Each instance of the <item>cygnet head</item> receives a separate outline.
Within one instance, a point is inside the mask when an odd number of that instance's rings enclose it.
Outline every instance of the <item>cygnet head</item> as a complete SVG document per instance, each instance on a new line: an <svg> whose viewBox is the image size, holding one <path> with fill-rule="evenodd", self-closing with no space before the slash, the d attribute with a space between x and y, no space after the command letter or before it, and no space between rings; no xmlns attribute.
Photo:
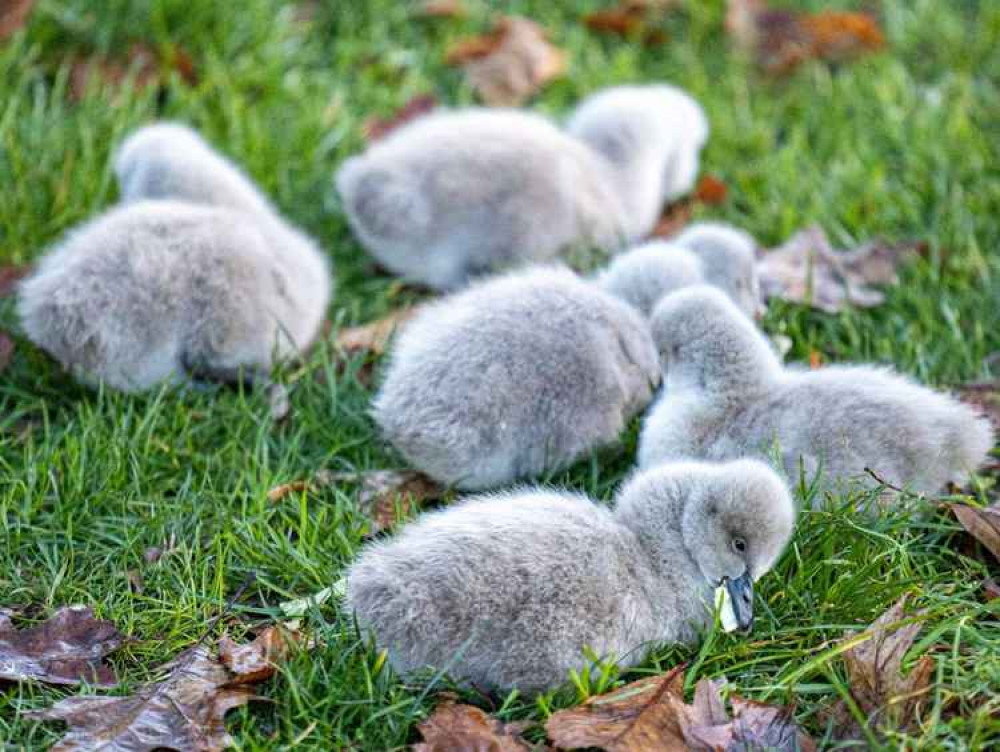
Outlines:
<svg viewBox="0 0 1000 752"><path fill-rule="evenodd" d="M709 394L731 397L748 398L770 385L781 376L782 366L765 337L726 294L710 285L697 285L680 290L665 297L656 307L651 318L651 331L661 360L666 388L697 389Z"/></svg>
<svg viewBox="0 0 1000 752"><path fill-rule="evenodd" d="M700 261L693 252L675 243L662 240L655 240L636 247L616 257L597 278L597 283L608 292L636 308L645 316L649 316L659 301L666 295L687 286L698 284L704 280Z"/></svg>
<svg viewBox="0 0 1000 752"><path fill-rule="evenodd" d="M707 140L709 131L707 118L697 101L681 89L667 84L618 86L601 91L588 98L580 105L567 122L567 131L587 143L619 167L637 161L659 158L663 160L662 200L668 201L690 192L698 172L700 150Z"/></svg>
<svg viewBox="0 0 1000 752"><path fill-rule="evenodd" d="M673 239L675 243L691 250L701 261L705 281L725 291L745 314L751 317L758 317L763 311L756 262L758 245L750 234L737 228L720 223L705 222L692 225Z"/></svg>
<svg viewBox="0 0 1000 752"><path fill-rule="evenodd" d="M654 566L661 560L667 569L677 558L676 542L678 525L684 552L702 574L709 587L726 586L732 599L739 626L748 630L752 624L752 584L771 569L786 546L794 529L795 509L787 486L774 470L758 460L743 459L719 464L694 462L668 463L633 476L617 495L616 517L638 535Z"/></svg>

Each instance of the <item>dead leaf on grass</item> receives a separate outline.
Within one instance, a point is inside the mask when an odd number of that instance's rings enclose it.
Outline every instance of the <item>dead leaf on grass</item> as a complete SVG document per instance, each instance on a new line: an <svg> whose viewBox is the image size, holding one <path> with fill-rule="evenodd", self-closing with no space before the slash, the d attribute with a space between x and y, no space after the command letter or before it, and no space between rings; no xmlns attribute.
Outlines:
<svg viewBox="0 0 1000 752"><path fill-rule="evenodd" d="M690 223L696 205L714 206L724 203L728 193L728 189L725 183L717 177L710 175L705 175L699 181L691 195L673 202L665 207L656 225L650 233L649 237L668 238L677 234Z"/></svg>
<svg viewBox="0 0 1000 752"><path fill-rule="evenodd" d="M813 14L791 10L770 8L765 0L728 0L725 25L727 32L737 47L755 58L756 62L768 73L781 74L790 72L807 60L816 59L832 62L844 62L883 48L885 44L884 35L876 19L868 13L835 11L823 11Z"/></svg>
<svg viewBox="0 0 1000 752"><path fill-rule="evenodd" d="M446 63L463 67L469 85L486 104L493 106L519 106L550 81L564 74L567 68L567 54L550 43L543 28L533 21L520 17L502 17L489 34L461 41L450 49L446 56Z"/></svg>
<svg viewBox="0 0 1000 752"><path fill-rule="evenodd" d="M727 197L728 189L725 183L717 177L712 175L704 175L699 181L695 189L694 196L695 200L703 205L714 206L724 203Z"/></svg>
<svg viewBox="0 0 1000 752"><path fill-rule="evenodd" d="M363 325L340 329L334 341L335 348L347 354L367 353L377 356L384 353L395 332L418 312L420 306L412 306L396 310L377 320Z"/></svg>
<svg viewBox="0 0 1000 752"><path fill-rule="evenodd" d="M37 681L51 684L68 685L88 684L99 687L114 687L119 683L114 670L104 662L105 657L119 648L125 639L112 622L95 618L91 609L83 606L62 607L43 623L19 630L15 629L8 616L0 613L0 679L11 681Z"/></svg>
<svg viewBox="0 0 1000 752"><path fill-rule="evenodd" d="M903 660L913 644L923 624L918 620L902 624L908 617L903 613L907 598L903 596L871 625L862 635L868 635L868 639L847 649L842 655L847 669L850 693L873 727L886 724L893 728L906 729L915 721L919 706L930 689L934 663L930 656L921 656L906 676L902 672ZM860 731L842 700L834 709L835 731L839 738L862 738ZM859 635L852 633L844 641L855 641Z"/></svg>
<svg viewBox="0 0 1000 752"><path fill-rule="evenodd" d="M434 110L439 105L434 95L424 94L412 98L390 117L386 118L368 118L361 127L366 140L370 143L383 138L396 129Z"/></svg>
<svg viewBox="0 0 1000 752"><path fill-rule="evenodd" d="M978 409L982 414L988 418L996 429L1000 431L1000 381L987 381L960 385L953 388L960 400Z"/></svg>
<svg viewBox="0 0 1000 752"><path fill-rule="evenodd" d="M794 724L793 709L732 697L733 717L728 716L720 691L724 683L702 678L696 686L693 704L687 705L683 699L684 674L682 665L667 674L637 681L611 693L589 700L581 706L553 714L546 726L550 737L558 748L594 747L611 752L664 752L767 749L809 752L815 749L815 743Z"/></svg>
<svg viewBox="0 0 1000 752"><path fill-rule="evenodd" d="M983 508L974 507L964 504L949 504L950 508L965 530L991 552L996 559L1000 562L1000 507L994 506Z"/></svg>
<svg viewBox="0 0 1000 752"><path fill-rule="evenodd" d="M432 715L417 726L425 741L412 746L413 752L451 752L455 751L484 752L529 752L540 748L528 745L520 738L520 724L505 724L490 716L480 709L470 705L458 704L453 696L449 696L435 708Z"/></svg>
<svg viewBox="0 0 1000 752"><path fill-rule="evenodd" d="M12 35L23 26L33 8L35 0L4 0L0 5L0 41Z"/></svg>
<svg viewBox="0 0 1000 752"><path fill-rule="evenodd" d="M10 265L0 267L0 298L6 297L15 292L18 282L30 273L32 269L30 265Z"/></svg>
<svg viewBox="0 0 1000 752"><path fill-rule="evenodd" d="M897 268L901 263L927 250L922 243L904 243L892 245L879 240L872 241L846 251L835 251L822 227L813 225L795 234L781 246L765 252L757 266L765 299L778 298L793 302L807 304L826 313L835 313L851 305L868 308L884 302L884 293L872 287L896 284L898 280Z"/></svg>
<svg viewBox="0 0 1000 752"><path fill-rule="evenodd" d="M162 55L144 43L132 43L124 57L99 56L79 57L72 60L70 70L69 97L76 103L83 99L92 81L96 80L112 92L112 102L118 102L117 92L132 75L134 89L141 90L151 86L161 86L166 82L171 71L176 71L188 85L196 85L198 78L193 61L187 52L180 48L171 48Z"/></svg>
<svg viewBox="0 0 1000 752"><path fill-rule="evenodd" d="M416 16L430 18L463 18L468 15L468 11L464 4L459 0L424 0L424 2L420 3L414 14Z"/></svg>
<svg viewBox="0 0 1000 752"><path fill-rule="evenodd" d="M272 677L286 660L295 647L304 644L304 638L300 632L285 625L278 624L265 627L251 642L242 644L234 642L226 635L219 640L219 655L223 665L231 672L233 684L249 684L258 683Z"/></svg>
<svg viewBox="0 0 1000 752"><path fill-rule="evenodd" d="M423 474L412 470L374 470L360 473L334 473L329 476L331 482L353 482L359 485L358 504L372 520L371 535L395 526L397 517L396 510L400 509L403 515L408 515L425 502L441 498L444 488Z"/></svg>
<svg viewBox="0 0 1000 752"><path fill-rule="evenodd" d="M24 716L37 720L65 722L69 727L65 735L52 749L61 751L102 749L106 752L132 752L162 748L200 752L216 752L232 746L233 740L226 730L224 718L228 711L255 699L254 691L248 684L234 683L234 675L203 645L188 651L162 668L168 674L161 681L144 685L131 695L122 697L90 696L69 697L44 710L27 712Z"/></svg>
<svg viewBox="0 0 1000 752"><path fill-rule="evenodd" d="M651 28L662 16L664 11L677 5L676 0L621 0L617 6L590 13L583 18L584 26L597 33L613 35L624 38L637 39L648 46L666 42L667 36L661 29Z"/></svg>

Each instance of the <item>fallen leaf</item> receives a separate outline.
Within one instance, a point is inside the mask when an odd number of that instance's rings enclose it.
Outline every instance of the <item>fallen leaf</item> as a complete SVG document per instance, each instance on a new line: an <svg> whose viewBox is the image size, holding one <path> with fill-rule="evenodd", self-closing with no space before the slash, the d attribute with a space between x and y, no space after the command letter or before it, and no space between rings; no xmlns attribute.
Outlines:
<svg viewBox="0 0 1000 752"><path fill-rule="evenodd" d="M957 386L954 390L962 401L975 407L993 423L994 427L1000 430L1000 381L971 383Z"/></svg>
<svg viewBox="0 0 1000 752"><path fill-rule="evenodd" d="M553 46L548 40L542 27L533 21L520 17L505 17L500 19L489 34L459 42L446 55L446 63L463 66L468 84L486 104L493 106L519 106L550 81L562 75L568 66L565 52Z"/></svg>
<svg viewBox="0 0 1000 752"><path fill-rule="evenodd" d="M816 59L832 62L843 62L883 48L885 44L884 36L875 18L865 13L833 11L823 11L814 14L768 7L766 0L728 0L725 26L728 34L736 46L752 56L765 71L774 74L788 73L807 60Z"/></svg>
<svg viewBox="0 0 1000 752"><path fill-rule="evenodd" d="M122 645L125 639L111 621L95 619L91 608L82 606L61 607L46 622L16 631L7 615L0 614L0 679L15 681L37 681L51 684L68 685L88 684L99 687L115 687L119 682L113 670L103 659Z"/></svg>
<svg viewBox="0 0 1000 752"><path fill-rule="evenodd" d="M809 368L813 370L819 369L822 365L823 361L822 355L819 351L812 349L814 350L810 350L809 357Z"/></svg>
<svg viewBox="0 0 1000 752"><path fill-rule="evenodd" d="M694 198L703 205L714 206L724 203L728 193L728 189L725 183L720 179L711 175L705 175L700 180L696 187L694 194Z"/></svg>
<svg viewBox="0 0 1000 752"><path fill-rule="evenodd" d="M539 747L529 747L520 737L518 725L507 725L491 717L480 709L473 706L456 703L454 696L448 696L444 701L438 704L432 715L417 726L425 741L413 745L412 752L528 752Z"/></svg>
<svg viewBox="0 0 1000 752"><path fill-rule="evenodd" d="M5 39L13 34L23 26L33 7L35 0L4 0L0 5L0 40Z"/></svg>
<svg viewBox="0 0 1000 752"><path fill-rule="evenodd" d="M778 298L808 305L828 313L835 313L850 305L869 307L881 304L885 295L871 285L889 285L898 283L897 267L905 260L923 252L926 247L918 243L888 244L878 240L866 243L848 251L835 251L821 226L813 225L797 233L779 247L764 253L757 266L765 299Z"/></svg>
<svg viewBox="0 0 1000 752"><path fill-rule="evenodd" d="M934 664L930 656L922 656L915 662L908 675L901 674L903 661L922 626L919 620L901 624L906 618L904 608L907 599L904 595L863 633L869 638L845 650L842 656L847 669L850 694L873 727L884 724L897 729L906 729L915 721L918 708L925 694L929 691ZM861 738L852 719L834 730L840 738ZM834 713L835 717L850 718L842 701ZM853 642L859 635L850 634L844 640Z"/></svg>
<svg viewBox="0 0 1000 752"><path fill-rule="evenodd" d="M615 7L590 13L583 18L584 25L590 30L598 33L615 35L624 38L639 39L646 45L662 44L668 37L661 29L649 28L662 17L662 11L677 5L676 0L620 0L619 4Z"/></svg>
<svg viewBox="0 0 1000 752"><path fill-rule="evenodd" d="M21 265L19 266L11 265L0 267L0 298L6 297L13 293L16 289L17 283L31 271L31 267L27 265Z"/></svg>
<svg viewBox="0 0 1000 752"><path fill-rule="evenodd" d="M982 583L983 594L987 601L991 601L1000 598L1000 583L998 583L992 578L986 577Z"/></svg>
<svg viewBox="0 0 1000 752"><path fill-rule="evenodd" d="M373 322L363 325L341 329L334 340L335 347L341 351L348 354L367 353L377 356L384 353L396 330L405 323L417 313L419 306L412 306L399 309Z"/></svg>
<svg viewBox="0 0 1000 752"><path fill-rule="evenodd" d="M816 749L813 740L797 728L791 708L770 705L732 696L733 718L727 714L720 690L725 682L703 679L696 685L693 703L689 705L683 701L684 667L680 666L665 675L639 680L609 694L590 699L580 707L554 713L545 727L557 748L595 747L610 752L667 752L678 751L713 752L717 750L755 750L759 749L811 752Z"/></svg>
<svg viewBox="0 0 1000 752"><path fill-rule="evenodd" d="M239 644L224 635L219 642L219 655L223 665L233 674L232 684L258 683L268 679L276 673L280 665L285 662L294 647L303 644L303 637L301 633L284 625L274 625L264 628L251 643Z"/></svg>
<svg viewBox="0 0 1000 752"><path fill-rule="evenodd" d="M289 494L298 493L311 489L311 481L299 480L281 484L269 490L267 494L268 500L274 503L279 501Z"/></svg>
<svg viewBox="0 0 1000 752"><path fill-rule="evenodd" d="M369 118L362 126L363 134L369 143L383 138L391 132L402 126L435 109L438 104L436 98L428 94L416 96L409 101L393 115L388 118Z"/></svg>
<svg viewBox="0 0 1000 752"><path fill-rule="evenodd" d="M683 735L681 718L684 712L683 693L683 664L666 674L636 681L608 694L590 698L581 706L556 712L546 721L546 732L557 748L569 749L594 747L611 752L637 752L641 750L669 752L683 752L688 749Z"/></svg>
<svg viewBox="0 0 1000 752"><path fill-rule="evenodd" d="M994 557L1000 560L1000 508L994 506L979 508L963 504L949 504L951 509L965 530L988 549Z"/></svg>
<svg viewBox="0 0 1000 752"><path fill-rule="evenodd" d="M230 709L243 705L255 698L253 689L247 684L234 683L234 675L222 665L206 647L198 645L162 668L167 674L163 680L140 687L134 694L122 697L78 696L65 698L48 709L26 712L24 716L37 720L66 722L69 730L52 749L59 752L100 749L106 752L126 752L149 751L162 748L200 752L216 752L232 746L233 740L226 730L224 718Z"/></svg>
<svg viewBox="0 0 1000 752"><path fill-rule="evenodd" d="M666 207L656 225L650 233L650 237L663 238L668 238L679 233L692 219L694 206L692 199L682 199L672 203Z"/></svg>
<svg viewBox="0 0 1000 752"><path fill-rule="evenodd" d="M420 3L414 14L419 17L438 18L463 18L468 15L468 11L464 4L459 0L426 0Z"/></svg>
<svg viewBox="0 0 1000 752"><path fill-rule="evenodd" d="M152 86L164 85L171 71L175 71L189 86L197 83L197 75L192 58L185 50L177 47L168 48L162 55L144 43L133 43L128 49L124 57L96 56L75 58L71 61L69 91L70 99L75 102L82 100L93 80L97 80L114 93L121 88L131 74L134 88L140 90ZM117 103L117 98L112 98L113 102Z"/></svg>
<svg viewBox="0 0 1000 752"><path fill-rule="evenodd" d="M427 501L440 498L444 490L439 484L417 471L376 470L357 473L333 473L329 475L329 482L353 482L359 484L358 504L372 520L371 535L390 528L395 525L397 506L405 514L409 514L415 508Z"/></svg>
<svg viewBox="0 0 1000 752"><path fill-rule="evenodd" d="M0 373L8 367L12 360L15 349L15 342L5 333L0 330Z"/></svg>

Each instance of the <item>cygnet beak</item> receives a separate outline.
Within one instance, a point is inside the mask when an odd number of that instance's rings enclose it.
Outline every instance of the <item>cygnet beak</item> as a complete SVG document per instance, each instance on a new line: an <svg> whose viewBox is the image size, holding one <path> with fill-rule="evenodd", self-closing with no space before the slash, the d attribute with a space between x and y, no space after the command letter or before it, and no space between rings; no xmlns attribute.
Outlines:
<svg viewBox="0 0 1000 752"><path fill-rule="evenodd" d="M748 571L736 579L725 578L723 583L727 590L731 601L734 615L737 622L738 629L747 634L752 628L754 619L753 614L753 581Z"/></svg>

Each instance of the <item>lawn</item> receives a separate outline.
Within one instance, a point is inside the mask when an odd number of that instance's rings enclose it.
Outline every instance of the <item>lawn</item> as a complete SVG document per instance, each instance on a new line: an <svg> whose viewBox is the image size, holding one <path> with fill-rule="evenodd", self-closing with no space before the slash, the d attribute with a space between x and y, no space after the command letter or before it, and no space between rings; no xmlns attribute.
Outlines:
<svg viewBox="0 0 1000 752"><path fill-rule="evenodd" d="M791 360L887 363L929 384L944 386L991 377L986 358L1000 346L1000 4L986 0L887 0L876 5L887 36L887 51L849 65L807 64L786 78L769 77L732 52L722 28L722 2L688 2L660 24L670 39L647 47L586 30L579 18L601 2L526 0L495 4L537 20L570 55L570 69L528 105L557 116L587 93L618 82L667 80L682 85L703 103L713 127L702 168L725 181L730 194L722 206L696 208L696 216L735 222L772 247L806 224L819 222L840 247L874 235L927 241L930 253L908 265L880 308L829 315L774 302L763 326L792 338ZM211 637L277 618L279 602L308 595L338 580L367 535L369 522L350 486L333 486L269 501L268 489L324 470L347 471L399 467L402 461L381 443L366 412L369 398L360 355L340 368L328 343L277 375L290 388L292 413L284 423L271 421L266 393L166 389L139 398L85 390L20 335L11 299L0 300L0 326L17 340L14 358L0 378L0 605L40 619L63 604L87 603L133 639L112 661L131 686L154 677L156 667L197 641L216 616ZM247 169L289 217L319 238L334 260L339 286L329 314L334 328L375 318L418 296L377 272L351 234L331 188L334 167L364 145L363 124L426 92L455 106L474 103L460 73L442 61L449 43L489 28L490 3L472 2L466 19L414 20L401 2L330 0L302 7L276 0L208 1L40 0L25 29L0 45L0 263L28 263L69 228L117 200L108 152L131 128L160 117L186 120ZM924 626L906 664L925 654L934 659L934 684L913 727L880 737L891 748L984 748L1000 745L1000 600L985 599L980 584L997 563L971 545L953 516L929 499L864 518L852 511L857 499L836 499L823 511L803 513L790 549L761 587L753 639L714 635L698 649L663 647L621 682L689 661L688 680L725 675L742 695L796 706L797 721L819 741L830 740L824 710L849 692L834 641L872 621L904 593L923 611ZM415 724L433 709L441 681L431 687L407 686L358 637L351 618L332 601L310 611L304 622L320 646L296 657L260 691L271 700L232 712L228 724L239 748L394 749L418 740ZM174 72L159 86L136 89L92 82L78 102L71 95L71 62L80 56L121 55L140 41L165 57L187 54L198 77L193 85ZM43 749L59 738L61 728L20 717L75 691L33 684L0 686L0 747ZM635 426L622 447L604 451L547 481L607 499L633 462ZM475 693L463 696L506 719L543 719L597 689L571 687L535 700L513 695L489 706ZM967 500L988 504L996 490L986 477ZM170 549L152 564L143 554L153 546ZM230 607L225 603L256 574Z"/></svg>

